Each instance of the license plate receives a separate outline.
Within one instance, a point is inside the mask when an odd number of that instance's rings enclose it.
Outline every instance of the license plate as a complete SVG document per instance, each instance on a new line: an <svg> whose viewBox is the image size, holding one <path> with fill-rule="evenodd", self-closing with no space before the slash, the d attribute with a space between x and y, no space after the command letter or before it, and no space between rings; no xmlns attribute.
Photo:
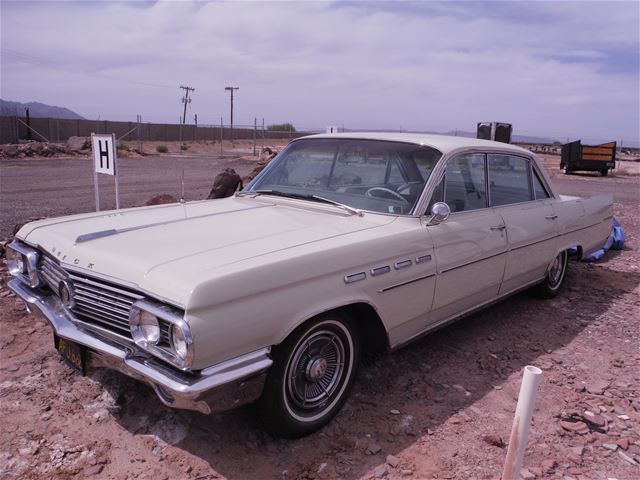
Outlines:
<svg viewBox="0 0 640 480"><path fill-rule="evenodd" d="M54 335L54 344L56 349L68 365L79 371L83 375L85 375L85 352L83 347L76 343Z"/></svg>

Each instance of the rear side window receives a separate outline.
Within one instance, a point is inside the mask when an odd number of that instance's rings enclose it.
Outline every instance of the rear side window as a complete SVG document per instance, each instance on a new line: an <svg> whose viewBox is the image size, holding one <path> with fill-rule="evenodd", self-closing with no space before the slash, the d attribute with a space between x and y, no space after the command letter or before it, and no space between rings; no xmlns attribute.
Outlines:
<svg viewBox="0 0 640 480"><path fill-rule="evenodd" d="M484 154L470 154L458 156L447 163L445 175L445 190L444 201L449 205L451 212L468 211L487 207L487 201L485 183L485 167Z"/></svg>
<svg viewBox="0 0 640 480"><path fill-rule="evenodd" d="M533 173L533 181L535 197L537 199L541 199L550 198L550 196L540 179L539 175L534 168Z"/></svg>
<svg viewBox="0 0 640 480"><path fill-rule="evenodd" d="M524 158L510 155L490 154L488 158L489 184L491 206L498 206L519 203L529 201L533 199L529 181L529 162Z"/></svg>

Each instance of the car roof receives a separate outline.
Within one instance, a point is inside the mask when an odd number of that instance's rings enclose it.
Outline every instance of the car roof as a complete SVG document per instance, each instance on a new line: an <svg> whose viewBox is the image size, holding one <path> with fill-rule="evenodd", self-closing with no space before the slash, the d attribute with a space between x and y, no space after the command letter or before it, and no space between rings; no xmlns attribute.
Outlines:
<svg viewBox="0 0 640 480"><path fill-rule="evenodd" d="M530 151L516 146L505 143L466 137L452 136L434 134L412 133L388 132L343 132L345 133L322 134L311 135L299 138L310 139L310 138L353 139L389 141L411 143L435 148L444 154L463 148L478 148L506 150L521 154L525 153L529 156L533 156Z"/></svg>

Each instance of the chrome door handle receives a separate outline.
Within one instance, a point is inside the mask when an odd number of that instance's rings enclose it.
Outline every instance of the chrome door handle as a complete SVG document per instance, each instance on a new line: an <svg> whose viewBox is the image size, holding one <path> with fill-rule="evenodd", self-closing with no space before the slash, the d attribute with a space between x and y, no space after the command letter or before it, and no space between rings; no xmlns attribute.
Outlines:
<svg viewBox="0 0 640 480"><path fill-rule="evenodd" d="M502 230L506 229L506 225L497 225L499 226L493 226L489 228L492 230Z"/></svg>
<svg viewBox="0 0 640 480"><path fill-rule="evenodd" d="M555 215L551 215L545 216L545 219L553 220L557 218L558 218L558 216L554 214Z"/></svg>

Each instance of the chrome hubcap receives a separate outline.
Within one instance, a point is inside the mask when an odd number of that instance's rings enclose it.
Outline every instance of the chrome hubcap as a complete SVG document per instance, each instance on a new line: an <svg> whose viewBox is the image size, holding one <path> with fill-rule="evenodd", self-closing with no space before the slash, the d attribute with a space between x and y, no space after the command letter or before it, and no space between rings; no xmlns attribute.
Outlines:
<svg viewBox="0 0 640 480"><path fill-rule="evenodd" d="M341 336L330 330L319 330L300 342L293 353L287 372L286 394L294 406L308 411L324 405L328 402L339 387L344 375L344 366L346 353L344 341Z"/></svg>
<svg viewBox="0 0 640 480"><path fill-rule="evenodd" d="M555 259L549 270L549 280L552 285L556 285L561 279L563 270L564 258L564 254L559 254Z"/></svg>
<svg viewBox="0 0 640 480"><path fill-rule="evenodd" d="M306 372L306 376L309 381L315 382L323 378L325 374L327 369L328 363L326 359L321 357L317 357L310 360L307 366Z"/></svg>

